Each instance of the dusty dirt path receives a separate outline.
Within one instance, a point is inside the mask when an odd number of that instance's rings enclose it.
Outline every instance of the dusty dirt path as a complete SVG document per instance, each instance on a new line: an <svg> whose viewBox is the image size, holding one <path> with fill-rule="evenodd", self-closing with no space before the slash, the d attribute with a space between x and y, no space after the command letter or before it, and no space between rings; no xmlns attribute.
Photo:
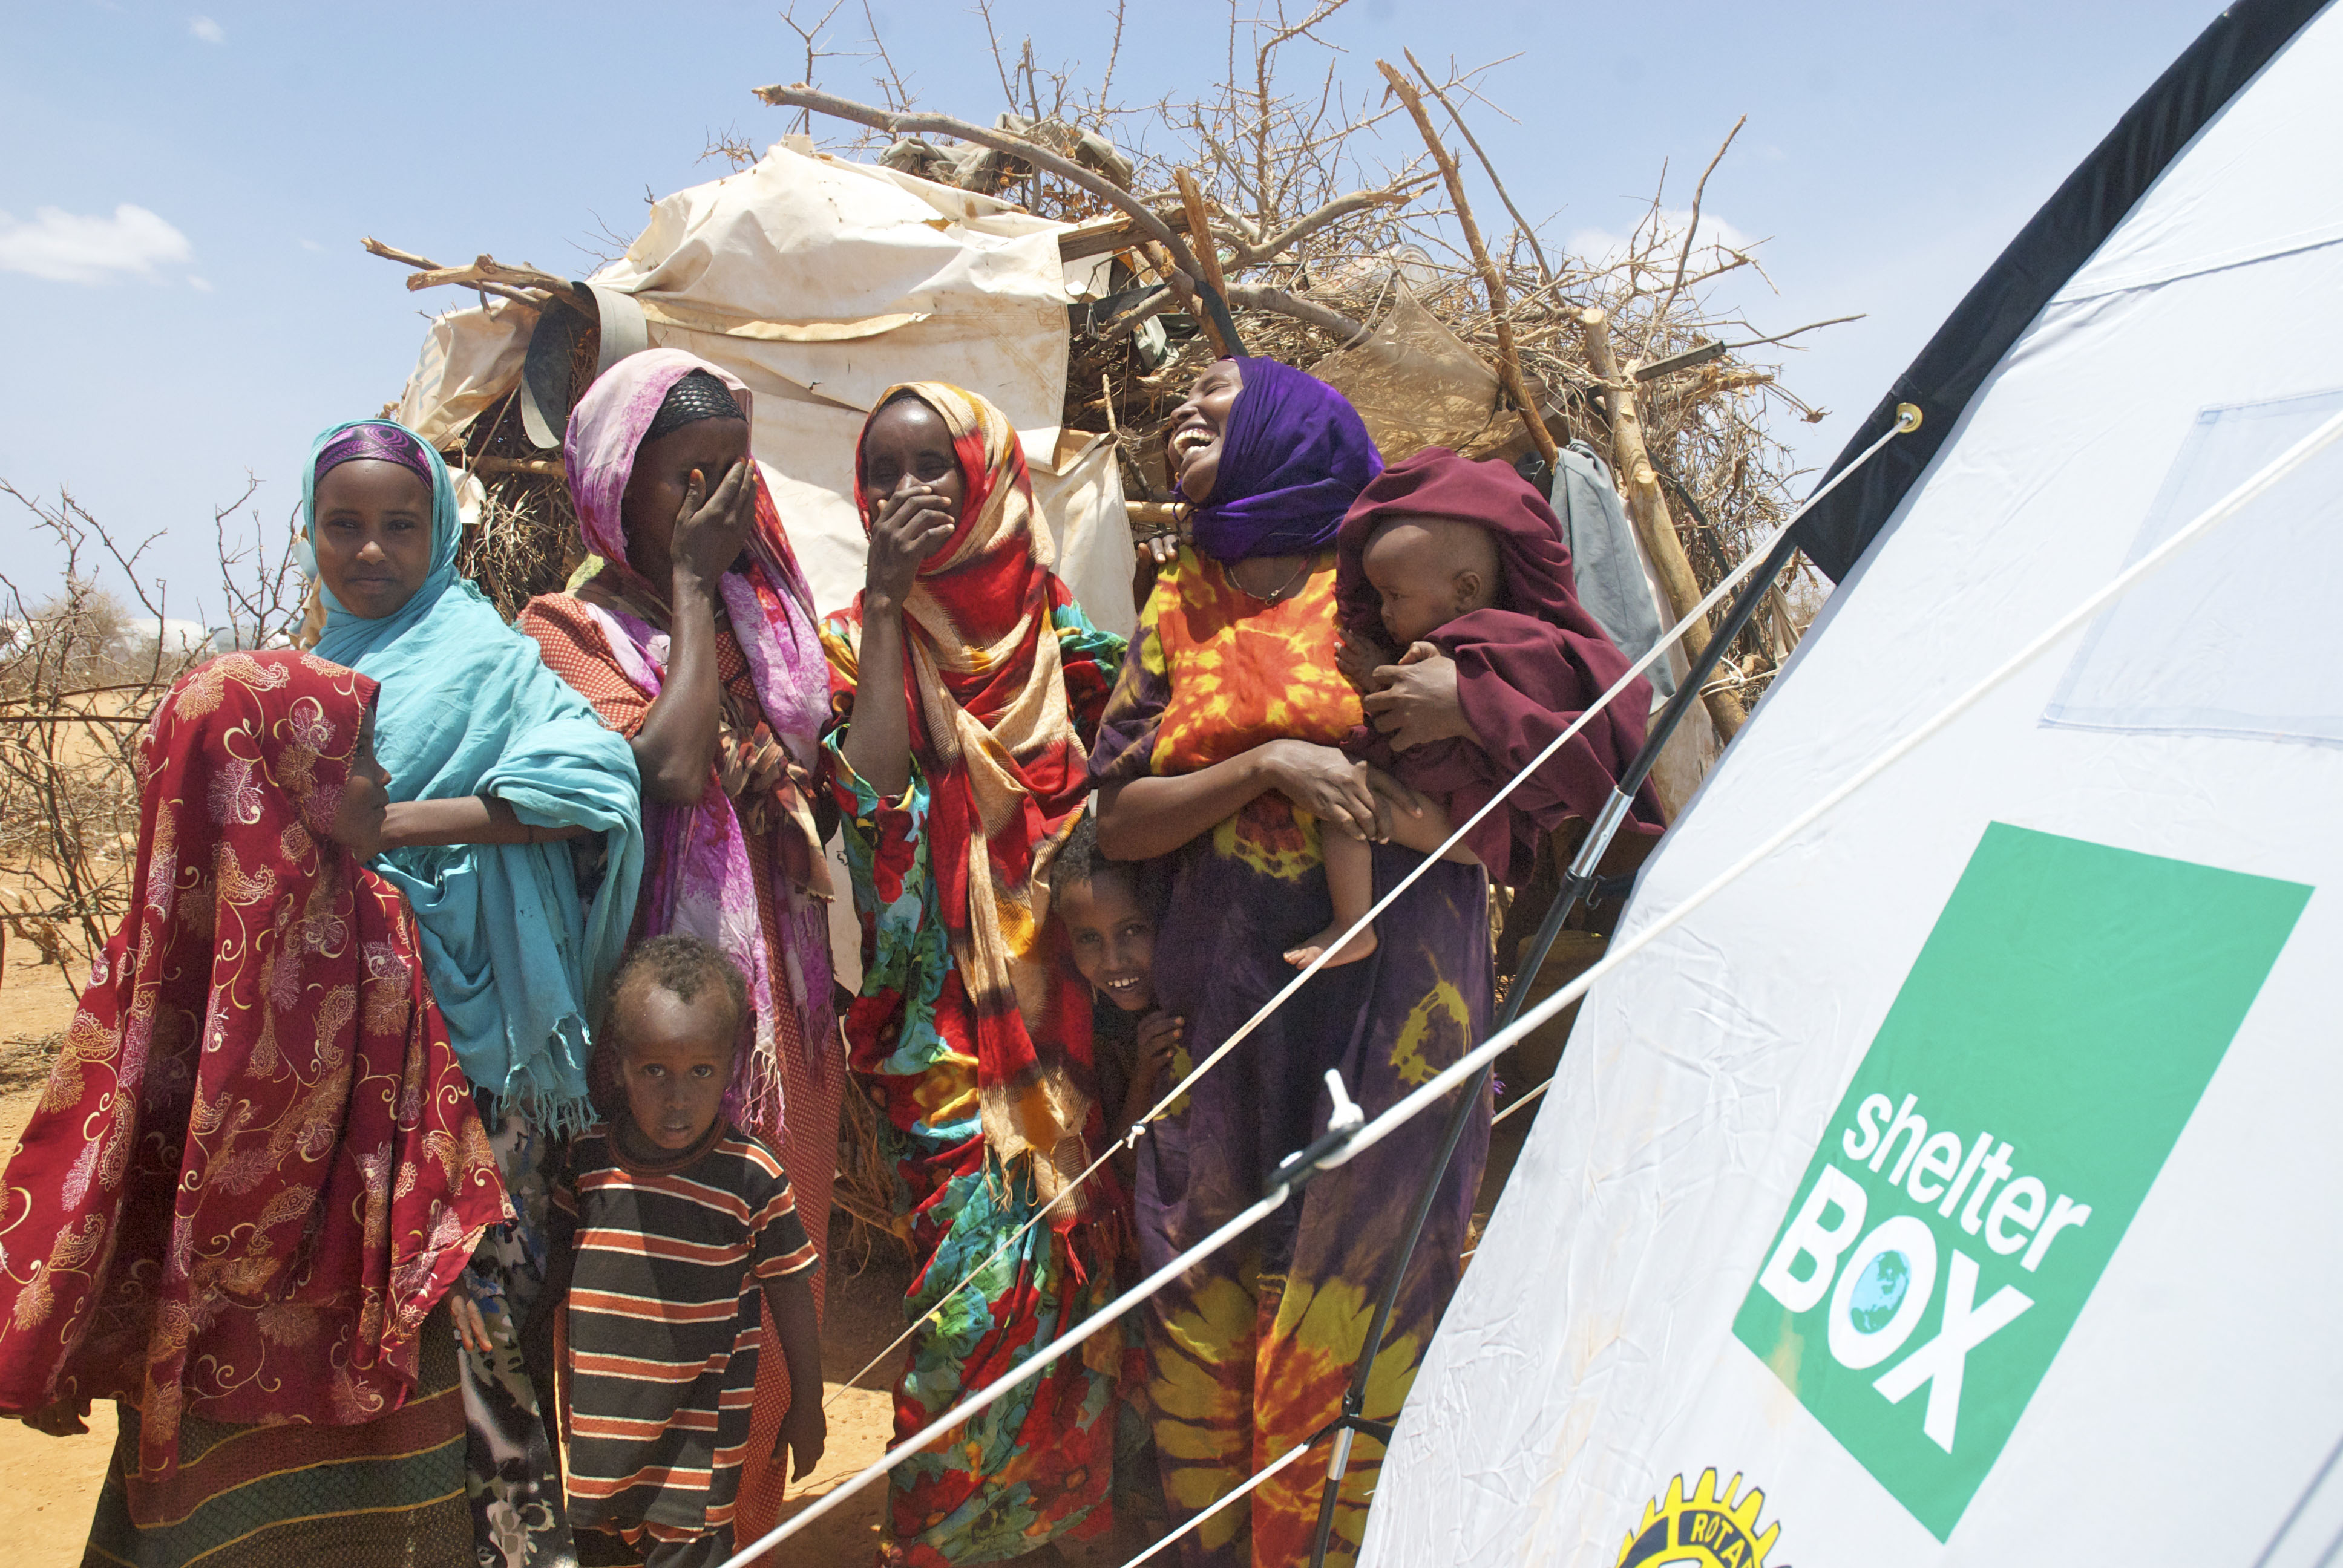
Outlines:
<svg viewBox="0 0 2343 1568"><path fill-rule="evenodd" d="M114 1440L116 1420L110 1404L94 1409L86 1435L53 1440L11 1419L0 1418L0 1469L15 1520L8 1568L77 1568ZM38 966L30 943L11 941L0 992L0 1160L12 1151L45 1080L49 1049L71 1020L75 999L60 970ZM850 1266L858 1253L840 1260L829 1288L824 1336L824 1365L835 1380L850 1376L900 1331L900 1299L910 1276L899 1255L881 1251L858 1274ZM891 1428L891 1407L884 1388L840 1391L835 1382L830 1387L830 1437L823 1462L790 1500L787 1513L805 1507L883 1453ZM871 1488L793 1541L785 1554L790 1562L854 1564L871 1562L877 1548L883 1488Z"/></svg>

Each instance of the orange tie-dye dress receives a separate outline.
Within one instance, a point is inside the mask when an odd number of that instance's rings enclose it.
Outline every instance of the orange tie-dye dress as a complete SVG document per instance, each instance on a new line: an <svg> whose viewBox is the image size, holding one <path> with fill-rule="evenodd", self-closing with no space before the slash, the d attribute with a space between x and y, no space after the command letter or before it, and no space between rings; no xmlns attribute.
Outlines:
<svg viewBox="0 0 2343 1568"><path fill-rule="evenodd" d="M1166 1500L1175 1524L1200 1512L1335 1417L1391 1255L1441 1134L1435 1117L1424 1118L1310 1188L1264 1226L1196 1267L1153 1301L1149 1339L1151 1399ZM1381 946L1366 961L1322 971L1197 1086L1141 1147L1136 1210L1144 1267L1157 1269L1259 1196L1277 1161L1325 1127L1324 1071L1334 1068L1371 1116L1459 1057L1485 1029L1493 985L1483 873L1475 866L1436 864L1378 922ZM1222 565L1188 550L1158 579L1100 726L1091 774L1101 785L1192 772L1282 738L1334 746L1362 719L1357 697L1337 671L1332 551L1323 554L1294 597L1270 606L1238 588ZM1331 918L1315 820L1270 792L1176 853L1170 906L1154 944L1158 1002L1187 1020L1179 1073L1237 1030L1293 974L1280 955ZM1366 1415L1391 1421L1458 1279L1466 1225L1486 1153L1489 1110L1482 1105L1448 1171L1369 1385ZM1181 1543L1190 1568L1306 1562L1324 1469L1313 1461L1293 1466ZM1353 1452L1329 1562L1353 1557L1383 1448L1363 1439ZM1413 851L1380 845L1373 855L1378 896L1418 861Z"/></svg>

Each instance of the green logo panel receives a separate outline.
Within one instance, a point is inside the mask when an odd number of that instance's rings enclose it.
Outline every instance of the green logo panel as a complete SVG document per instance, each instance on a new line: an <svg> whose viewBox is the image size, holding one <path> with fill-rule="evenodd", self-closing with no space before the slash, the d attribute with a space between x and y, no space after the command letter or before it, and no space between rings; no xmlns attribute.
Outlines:
<svg viewBox="0 0 2343 1568"><path fill-rule="evenodd" d="M1991 1468L2142 1202L2309 897L2310 888L1994 823L1988 827L1831 1121L1735 1322L1735 1332L1903 1505L1944 1541Z"/></svg>

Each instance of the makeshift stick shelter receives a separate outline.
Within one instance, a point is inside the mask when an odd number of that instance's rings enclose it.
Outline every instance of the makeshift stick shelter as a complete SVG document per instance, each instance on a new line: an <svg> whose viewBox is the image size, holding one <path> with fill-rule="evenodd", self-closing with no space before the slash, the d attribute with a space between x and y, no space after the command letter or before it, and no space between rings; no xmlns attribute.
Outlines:
<svg viewBox="0 0 2343 1568"><path fill-rule="evenodd" d="M1544 464L1579 440L1616 471L1666 598L1680 611L1781 515L1785 454L1765 430L1769 407L1818 417L1776 384L1775 365L1745 357L1797 333L1765 336L1706 303L1715 278L1757 266L1754 254L1707 240L1698 220L1705 172L1682 230L1664 221L1658 195L1621 256L1574 259L1521 215L1465 119L1481 74L1384 65L1380 106L1318 80L1291 91L1280 77L1338 3L1291 22L1232 23L1232 80L1201 97L1131 111L1111 102L1112 59L1093 95L1024 63L1001 74L1011 110L987 125L909 106L864 105L802 84L759 90L798 126L759 158L735 136L717 146L740 172L660 200L628 251L583 281L493 262L446 267L374 240L367 248L414 267L408 287L472 286L482 303L439 317L397 410L482 484L466 567L508 610L567 576L571 527L558 483L558 427L597 368L643 343L688 347L739 373L761 396L756 440L825 609L859 587L861 536L849 502L851 429L893 373L960 378L1001 401L1019 427L1078 595L1103 625L1129 625L1125 535L1174 527L1159 437L1171 409L1224 340L1319 372L1353 397L1392 459L1431 443ZM1710 708L1727 734L1793 645L1809 595L1745 633L1721 670ZM1485 176L1513 226L1501 235L1475 215L1468 188ZM850 128L834 151L818 151L813 130Z"/></svg>
<svg viewBox="0 0 2343 1568"><path fill-rule="evenodd" d="M892 380L940 377L986 391L1019 425L1065 577L1095 621L1126 631L1149 574L1133 546L1179 526L1160 441L1169 417L1205 363L1233 347L1310 368L1349 394L1392 460L1432 443L1513 460L1564 494L1587 600L1632 649L1687 608L1783 517L1785 453L1766 431L1769 407L1811 416L1750 353L1778 342L1707 304L1716 277L1756 266L1750 253L1702 240L1702 174L1687 226L1671 227L1657 196L1621 256L1574 259L1522 216L1464 118L1479 75L1383 65L1381 106L1319 86L1288 95L1276 72L1332 8L1232 35L1236 77L1209 95L1131 115L1022 67L992 124L850 100L804 84L759 89L799 126L762 156L729 146L736 173L660 200L627 253L581 281L492 261L451 268L370 240L370 250L412 267L408 287L472 286L482 303L439 317L397 411L468 475L467 567L509 613L577 565L557 443L567 411L599 368L644 344L683 346L729 368L759 393L753 439L823 609L842 605L861 584L862 533L851 506L853 436L876 395ZM1706 706L1654 775L1664 799L1680 805L1791 648L1814 596L1798 594L1795 567L1702 692ZM1507 917L1499 958L1510 971L1575 844L1566 833ZM1599 955L1607 905L1579 913L1556 960L1525 982L1540 995ZM875 163L818 148L814 126L859 126ZM1513 226L1500 236L1473 213L1472 189L1484 175ZM1618 533L1606 543L1586 537L1606 505ZM1177 156L1124 152L1170 141ZM1392 163L1383 144L1424 151Z"/></svg>
<svg viewBox="0 0 2343 1568"><path fill-rule="evenodd" d="M2248 0L2230 9L2157 81L1986 275L1855 440L1867 445L1908 399L1927 420L1809 518L1808 548L1843 583L1758 715L1644 871L1619 940L1659 933L1589 994L1558 1081L1428 1358L1384 1463L1363 1563L2327 1563L2343 1538L2343 1351L2295 1304L2343 1284L2334 1250L2301 1247L2299 1218L2343 1197L2322 1112L2343 1081L2329 1040L2327 965L2343 934L2324 889L2343 869L2327 806L2343 782L2343 707L2316 629L2343 530L2343 440L2264 490L2246 483L2307 437L2342 432L2343 108L2343 15L2311 0ZM1758 845L1851 782L1855 792L1722 887ZM2100 609L2128 568L2178 538L2187 550ZM1872 770L1916 735L1918 754Z"/></svg>

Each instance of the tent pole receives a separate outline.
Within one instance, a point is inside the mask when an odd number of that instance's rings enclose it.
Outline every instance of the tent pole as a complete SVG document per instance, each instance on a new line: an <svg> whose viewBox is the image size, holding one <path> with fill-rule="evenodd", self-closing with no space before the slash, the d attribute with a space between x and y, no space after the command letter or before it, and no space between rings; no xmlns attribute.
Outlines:
<svg viewBox="0 0 2343 1568"><path fill-rule="evenodd" d="M1334 1424L1335 1441L1322 1493L1311 1559L1312 1568L1322 1568L1329 1547L1341 1484L1347 1468L1353 1434L1362 1430L1387 1443L1392 1430L1388 1423L1370 1422L1363 1417L1363 1402L1369 1378L1413 1252L1455 1149L1490 1077L1491 1069L1484 1066L1463 1089L1449 1115L1433 1179L1422 1189L1412 1213L1406 1235L1383 1293Z"/></svg>
<svg viewBox="0 0 2343 1568"><path fill-rule="evenodd" d="M1690 669L1594 822L1552 904L1515 968L1512 986L1492 1025L1493 1035L1512 1024L1526 1000L1528 990L1571 911L1594 887L1597 868L1653 767L1727 648L1753 618L1774 581L1798 547L1786 532L1738 591L1715 634L1693 659ZM1391 1427L1363 1416L1366 1386L1414 1251L1471 1114L1491 1077L1493 1064L1483 1066L1466 1085L1451 1111L1433 1171L1418 1197L1335 1422L1336 1440L1322 1494L1310 1568L1323 1568L1353 1433L1363 1430L1387 1442Z"/></svg>

